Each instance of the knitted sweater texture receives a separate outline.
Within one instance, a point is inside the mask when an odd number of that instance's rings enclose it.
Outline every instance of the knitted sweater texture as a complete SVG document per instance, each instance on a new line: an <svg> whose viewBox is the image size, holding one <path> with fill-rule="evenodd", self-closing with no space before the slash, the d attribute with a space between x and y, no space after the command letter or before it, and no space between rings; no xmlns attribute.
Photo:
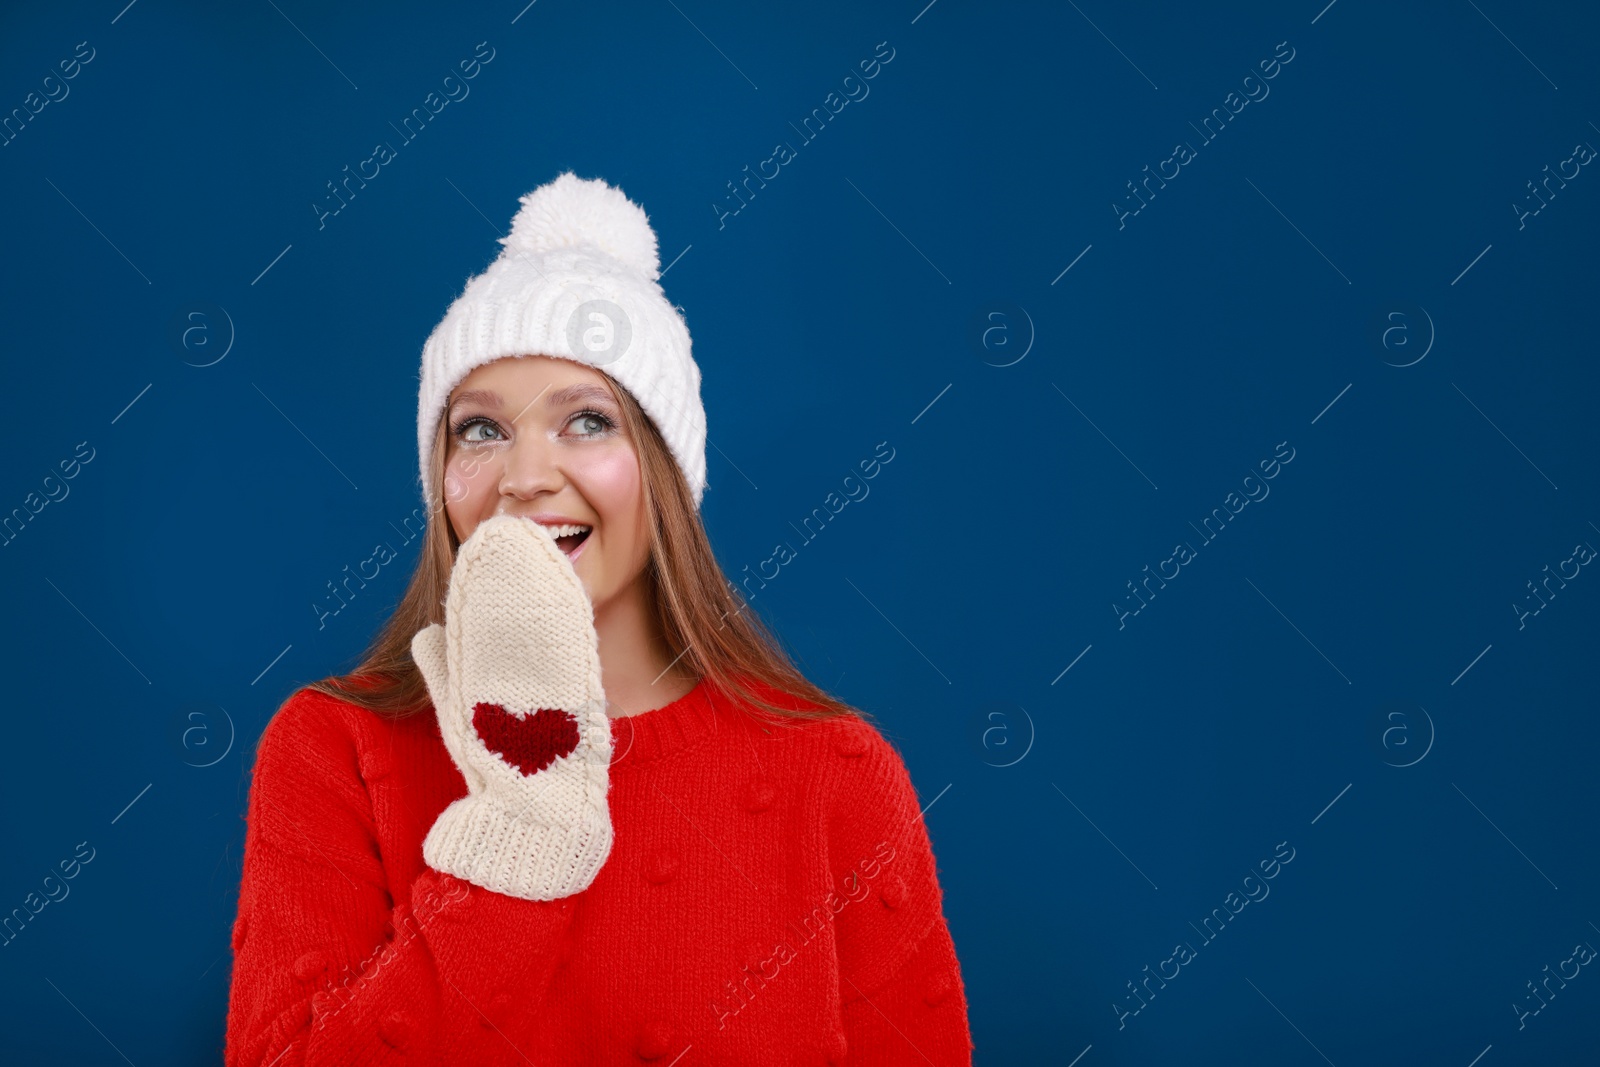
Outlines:
<svg viewBox="0 0 1600 1067"><path fill-rule="evenodd" d="M920 803L898 751L871 724L852 716L810 722L761 716L706 680L666 707L612 720L609 806L616 839L606 864L585 891L547 902L507 896L428 868L421 843L440 812L468 789L446 749L432 708L395 720L312 690L298 690L269 722L258 745L249 799L225 1050L227 1067L393 1064L570 1065L970 1065L972 1048L965 995ZM753 685L779 706L805 706Z"/></svg>

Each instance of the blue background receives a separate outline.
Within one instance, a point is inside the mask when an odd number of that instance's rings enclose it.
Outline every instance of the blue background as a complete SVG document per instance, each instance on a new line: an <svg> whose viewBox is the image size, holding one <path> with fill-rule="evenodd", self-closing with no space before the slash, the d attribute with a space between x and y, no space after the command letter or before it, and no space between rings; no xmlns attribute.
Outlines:
<svg viewBox="0 0 1600 1067"><path fill-rule="evenodd" d="M466 279L492 260L520 195L567 169L613 181L649 211L702 367L711 441L704 522L730 576L792 541L799 554L754 600L814 681L879 717L922 793L968 995L977 1063L1551 1064L1593 1060L1600 980L1583 971L1539 1012L1527 985L1600 936L1594 651L1600 582L1586 566L1535 615L1529 584L1600 538L1593 324L1600 181L1586 166L1537 213L1529 184L1600 138L1595 13L1567 3L971 4L500 3L483 5L112 2L7 8L0 37L0 112L10 113L84 40L95 57L0 150L6 358L1 514L63 489L0 549L9 687L0 912L15 908L83 840L96 851L69 887L0 951L0 1029L12 1063L205 1063L220 1059L250 762L262 725L300 683L348 668L401 592L416 552L395 531L415 509L415 381L422 341ZM310 208L482 41L494 60L336 216ZM882 441L895 457L811 545L792 531ZM894 57L810 144L791 130L882 43ZM1283 41L1294 56L1209 144L1196 127ZM1283 442L1294 457L1210 543L1195 528ZM1212 943L1195 927L1281 845L1294 856ZM403 555L320 629L315 604L382 540ZM727 186L783 139L798 154L734 216ZM1197 956L1141 1010L1128 985L1186 940ZM1129 187L1183 140L1196 154L1135 216ZM1129 585L1182 542L1196 554L1136 615ZM94 453L69 482L45 480L83 441Z"/></svg>

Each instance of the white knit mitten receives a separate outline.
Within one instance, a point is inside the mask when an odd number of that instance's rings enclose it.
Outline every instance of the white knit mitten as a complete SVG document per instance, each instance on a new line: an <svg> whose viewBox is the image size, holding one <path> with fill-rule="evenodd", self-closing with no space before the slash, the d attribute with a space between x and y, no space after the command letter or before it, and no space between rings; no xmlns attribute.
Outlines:
<svg viewBox="0 0 1600 1067"><path fill-rule="evenodd" d="M442 811L423 842L427 865L500 893L532 900L549 900L577 893L590 885L610 853L613 838L607 798L612 745L591 603L571 563L545 528L521 517L497 516L482 522L459 550L449 581L444 625L433 624L414 635L412 653L426 680L446 747L466 781L469 793Z"/></svg>

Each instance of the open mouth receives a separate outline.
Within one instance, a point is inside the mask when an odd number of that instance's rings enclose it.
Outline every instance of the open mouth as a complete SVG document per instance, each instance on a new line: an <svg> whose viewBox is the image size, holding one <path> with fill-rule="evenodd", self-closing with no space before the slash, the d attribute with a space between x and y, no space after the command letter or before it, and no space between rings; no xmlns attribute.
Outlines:
<svg viewBox="0 0 1600 1067"><path fill-rule="evenodd" d="M545 527L555 540L559 548L570 558L575 559L579 550L592 531L592 527L580 525L553 525Z"/></svg>

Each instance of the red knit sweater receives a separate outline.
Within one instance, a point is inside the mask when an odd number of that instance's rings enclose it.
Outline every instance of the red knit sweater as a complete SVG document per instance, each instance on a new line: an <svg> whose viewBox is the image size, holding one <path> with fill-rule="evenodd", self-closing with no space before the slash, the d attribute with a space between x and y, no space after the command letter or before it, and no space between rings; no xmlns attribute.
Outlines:
<svg viewBox="0 0 1600 1067"><path fill-rule="evenodd" d="M966 1001L919 801L900 756L875 728L854 716L807 722L763 718L707 681L666 707L610 721L614 745L608 800L615 836L610 856L589 889L556 901L531 901L499 894L425 866L421 843L441 810L468 790L443 743L432 708L398 721L310 690L298 690L269 722L259 742L249 800L225 1052L228 1067L438 1063L567 1065L968 1065L972 1060Z"/></svg>

